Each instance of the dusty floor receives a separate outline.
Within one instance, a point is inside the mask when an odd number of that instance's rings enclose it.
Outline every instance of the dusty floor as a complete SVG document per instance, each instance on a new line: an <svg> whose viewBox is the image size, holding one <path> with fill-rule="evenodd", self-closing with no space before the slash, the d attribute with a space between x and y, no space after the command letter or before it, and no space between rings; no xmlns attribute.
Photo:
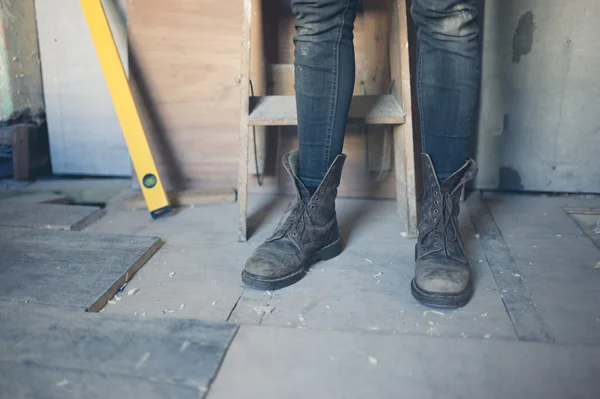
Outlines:
<svg viewBox="0 0 600 399"><path fill-rule="evenodd" d="M105 314L127 315L134 318L185 318L234 322L241 326L208 393L208 398L249 397L507 397L599 397L600 349L600 250L595 222L600 218L599 197L573 197L472 195L463 206L460 229L475 272L475 295L469 304L460 310L442 310L423 307L410 296L415 241L402 237L401 225L393 201L339 199L338 215L345 246L343 254L330 261L316 264L305 278L295 285L272 293L244 288L239 276L245 259L273 231L289 201L289 197L250 196L250 222L254 232L247 244L236 242L236 203L181 208L174 215L153 221L146 211L127 211L122 208L126 191L110 200L104 217L85 229L91 231L161 236L166 243L130 281L122 295L102 309Z"/></svg>
<svg viewBox="0 0 600 399"><path fill-rule="evenodd" d="M272 232L291 198L284 197L254 197L250 213L262 211L260 217L252 217L253 224L262 221L248 243L237 243L235 234L236 204L212 205L181 209L179 214L162 220L150 221L146 212L122 212L110 209L105 217L87 229L92 231L130 233L162 236L166 243L129 283L128 287L140 288L138 292L106 307L106 312L151 317L186 317L232 321L236 323L327 330L361 331L395 334L419 334L453 336L515 338L515 331L506 312L489 268L482 261L485 257L467 213L463 213L463 235L468 238L468 251L476 270L477 294L469 306L457 311L433 312L417 303L409 293L413 270L414 240L402 238L394 201L339 200L338 207L340 225L346 248L339 258L316 264L307 276L296 285L274 292L268 292L246 289L239 278L245 258Z"/></svg>
<svg viewBox="0 0 600 399"><path fill-rule="evenodd" d="M471 338L516 339L522 334L541 328L546 340L555 342L600 344L600 269L594 268L600 260L600 250L564 210L565 205L575 208L598 206L598 199L508 196L473 198L463 205L461 216L461 232L475 272L476 293L467 307L453 311L429 309L418 304L409 293L413 272L414 240L402 238L394 201L355 200L343 199L338 201L339 220L345 244L344 253L333 260L316 264L307 276L296 285L274 292L246 289L239 278L245 259L273 230L291 198L253 196L251 204L251 219L256 229L248 243L238 243L235 236L236 204L223 204L183 208L174 216L152 221L145 211L121 211L116 201L109 205L106 216L87 229L95 231L159 235L166 243L129 283L129 287L139 288L138 292L106 307L106 312L144 317L184 317L231 321L242 324L325 330L369 332L383 334L421 334L435 336ZM486 208L497 238L487 223L477 232L471 220L482 207ZM520 305L504 305L506 301L534 301L529 312Z"/></svg>

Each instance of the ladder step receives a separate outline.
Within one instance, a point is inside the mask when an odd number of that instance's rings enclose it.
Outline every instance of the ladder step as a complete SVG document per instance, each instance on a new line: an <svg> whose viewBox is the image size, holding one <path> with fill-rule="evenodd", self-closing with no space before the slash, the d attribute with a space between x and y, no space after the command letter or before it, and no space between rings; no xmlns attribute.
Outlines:
<svg viewBox="0 0 600 399"><path fill-rule="evenodd" d="M405 124L405 114L400 105L393 95L370 95L368 96L354 96L352 102L348 120L348 124ZM297 125L297 117L295 96L291 95L287 96L274 96L250 97L250 113L248 119L249 126L274 126Z"/></svg>

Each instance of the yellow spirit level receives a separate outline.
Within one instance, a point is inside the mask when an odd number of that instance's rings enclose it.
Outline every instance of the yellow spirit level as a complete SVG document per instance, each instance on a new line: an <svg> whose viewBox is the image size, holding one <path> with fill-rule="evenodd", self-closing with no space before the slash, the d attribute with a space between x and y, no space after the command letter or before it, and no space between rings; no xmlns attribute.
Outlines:
<svg viewBox="0 0 600 399"><path fill-rule="evenodd" d="M122 64L118 52L101 0L80 0L84 15L94 43L98 56L129 151L147 206L153 218L169 213L172 209L158 173L136 105Z"/></svg>

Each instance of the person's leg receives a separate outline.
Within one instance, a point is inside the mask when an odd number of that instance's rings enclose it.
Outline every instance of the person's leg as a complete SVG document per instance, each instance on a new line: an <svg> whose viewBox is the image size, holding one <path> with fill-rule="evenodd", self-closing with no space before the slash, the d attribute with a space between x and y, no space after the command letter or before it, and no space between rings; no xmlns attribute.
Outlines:
<svg viewBox="0 0 600 399"><path fill-rule="evenodd" d="M292 10L296 16L295 55L295 85L298 121L299 157L299 169L300 179L310 191L314 192L324 177L330 165L342 151L348 114L353 92L355 75L355 58L353 40L353 30L356 11L357 0L292 0Z"/></svg>
<svg viewBox="0 0 600 399"><path fill-rule="evenodd" d="M458 228L458 215L460 211L460 197L463 186L477 174L477 167L474 161L469 159L469 141L473 130L478 98L481 65L480 56L480 30L477 19L477 0L413 0L412 14L417 26L417 94L421 120L423 179L422 215L416 249L415 277L411 285L413 296L423 304L446 307L457 307L465 305L472 295L471 268L465 255Z"/></svg>
<svg viewBox="0 0 600 399"><path fill-rule="evenodd" d="M417 27L417 74L416 79L418 103L420 112L423 152L429 154L441 181L448 177L464 164L469 156L469 142L473 129L479 90L481 66L480 43L480 30L477 19L478 15L477 5L481 0L413 0L412 14Z"/></svg>
<svg viewBox="0 0 600 399"><path fill-rule="evenodd" d="M353 41L353 25L355 17L357 0L292 0L292 9L296 15L295 58L295 84L298 119L299 151L293 151L283 156L283 163L296 187L297 199L289 214L273 235L260 246L246 262L242 275L242 281L249 286L260 289L273 290L290 285L301 279L313 261L330 259L338 255L342 250L335 210L335 201L345 158L342 152L345 130L354 83L355 67Z"/></svg>

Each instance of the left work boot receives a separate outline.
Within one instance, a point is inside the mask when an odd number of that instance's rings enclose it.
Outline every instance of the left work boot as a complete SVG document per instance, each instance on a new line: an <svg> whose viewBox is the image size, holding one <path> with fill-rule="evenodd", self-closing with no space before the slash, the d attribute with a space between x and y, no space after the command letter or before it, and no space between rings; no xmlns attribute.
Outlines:
<svg viewBox="0 0 600 399"><path fill-rule="evenodd" d="M469 302L473 292L473 288L471 280L471 267L465 253L459 232L458 219L462 189L466 183L477 175L477 165L473 160L469 160L456 172L440 184L430 158L427 154L422 154L423 178L422 220L419 226L419 235L415 253L416 260L415 275L411 285L412 294L418 301L425 305L450 308L462 307Z"/></svg>

